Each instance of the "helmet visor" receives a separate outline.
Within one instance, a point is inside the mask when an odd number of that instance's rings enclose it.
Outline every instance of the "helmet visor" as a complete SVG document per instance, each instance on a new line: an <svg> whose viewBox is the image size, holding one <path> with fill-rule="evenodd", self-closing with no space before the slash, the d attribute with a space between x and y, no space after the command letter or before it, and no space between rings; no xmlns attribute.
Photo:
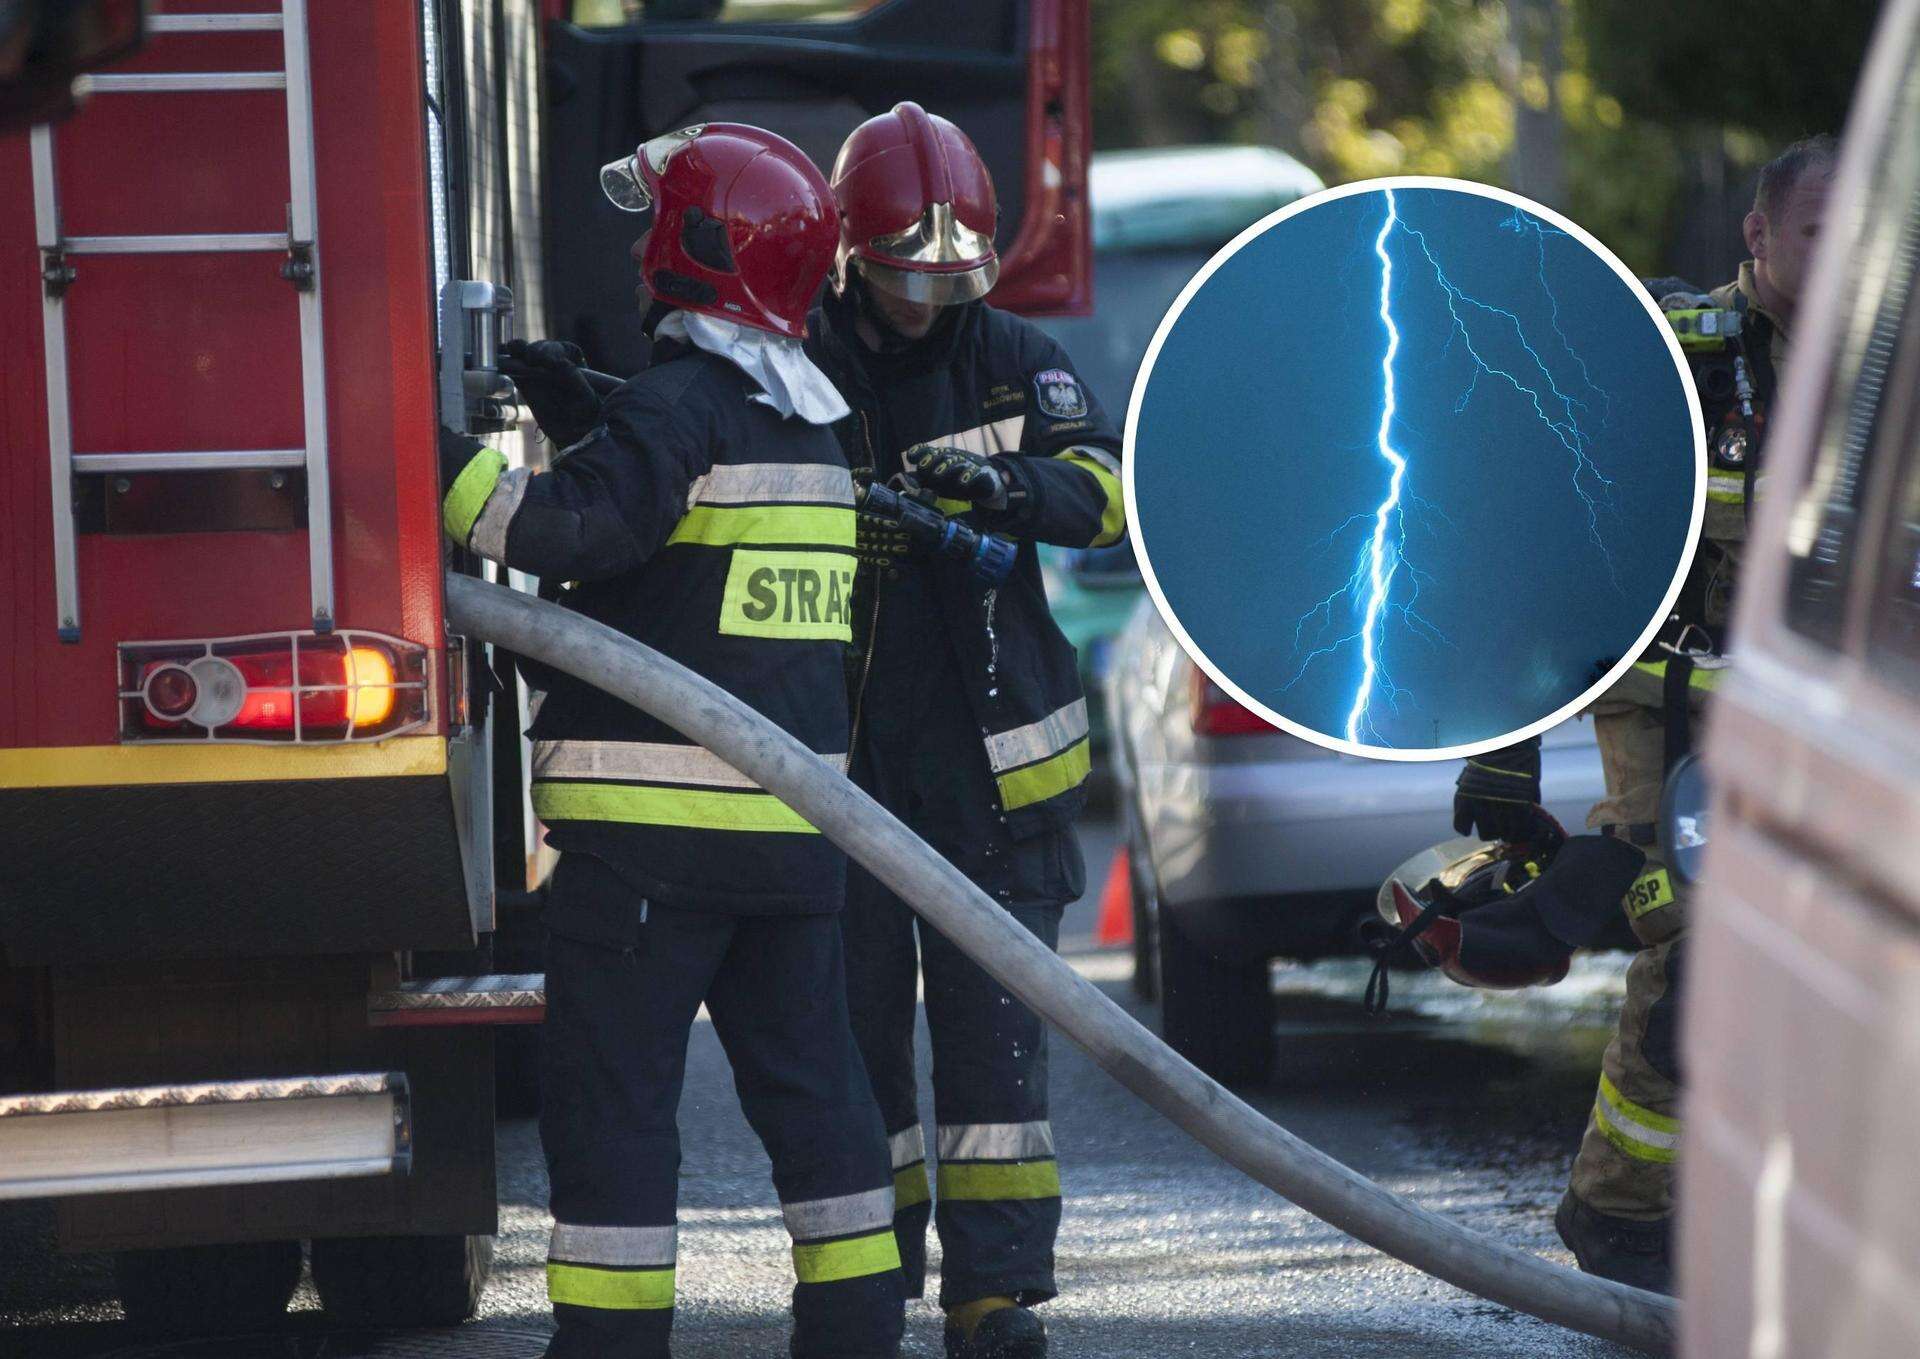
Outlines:
<svg viewBox="0 0 1920 1359"><path fill-rule="evenodd" d="M991 258L972 268L960 271L938 272L893 267L854 255L850 261L867 283L883 291L910 302L942 306L973 301L986 296L997 280L999 271L998 258Z"/></svg>
<svg viewBox="0 0 1920 1359"><path fill-rule="evenodd" d="M600 181L604 193L614 205L624 211L638 213L647 211L653 200L639 171L637 155L629 155L601 166Z"/></svg>
<svg viewBox="0 0 1920 1359"><path fill-rule="evenodd" d="M624 211L638 213L647 211L652 206L652 196L646 185L646 174L659 177L675 152L700 136L706 129L705 125L695 125L653 138L641 145L635 153L603 165L600 171L601 186L609 200Z"/></svg>

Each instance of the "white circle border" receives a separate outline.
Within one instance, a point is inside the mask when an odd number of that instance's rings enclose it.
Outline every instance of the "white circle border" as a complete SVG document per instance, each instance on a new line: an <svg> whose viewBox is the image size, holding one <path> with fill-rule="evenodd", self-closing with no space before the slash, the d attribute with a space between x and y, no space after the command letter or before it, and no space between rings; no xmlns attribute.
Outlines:
<svg viewBox="0 0 1920 1359"><path fill-rule="evenodd" d="M1149 596L1186 655L1237 702L1290 735L1329 750L1365 758L1420 762L1465 758L1496 750L1539 734L1583 710L1607 690L1639 660L1671 613L1695 557L1704 517L1707 458L1702 409L1685 355L1658 305L1623 262L1584 228L1558 212L1512 191L1463 179L1427 176L1388 176L1339 185L1302 197L1253 223L1221 248L1184 286L1157 327L1133 384L1123 435L1123 486L1136 556ZM1634 644L1603 677L1561 708L1499 737L1443 747L1402 748L1366 745L1333 736L1283 716L1247 693L1201 651L1171 608L1152 566L1145 536L1134 516L1137 428L1151 374L1162 346L1188 304L1215 271L1256 238L1291 217L1345 197L1396 189L1451 190L1493 200L1525 211L1572 235L1614 271L1647 313L1673 359L1688 408L1694 443L1694 488L1687 540L1659 609Z"/></svg>

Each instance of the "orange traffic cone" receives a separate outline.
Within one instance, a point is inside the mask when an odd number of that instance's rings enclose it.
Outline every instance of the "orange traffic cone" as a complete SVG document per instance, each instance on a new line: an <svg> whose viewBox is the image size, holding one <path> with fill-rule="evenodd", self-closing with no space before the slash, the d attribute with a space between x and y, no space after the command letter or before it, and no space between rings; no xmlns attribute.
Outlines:
<svg viewBox="0 0 1920 1359"><path fill-rule="evenodd" d="M1131 945L1134 937L1134 925L1131 898L1128 849L1123 845L1115 851L1102 891L1095 937L1098 945L1115 947Z"/></svg>

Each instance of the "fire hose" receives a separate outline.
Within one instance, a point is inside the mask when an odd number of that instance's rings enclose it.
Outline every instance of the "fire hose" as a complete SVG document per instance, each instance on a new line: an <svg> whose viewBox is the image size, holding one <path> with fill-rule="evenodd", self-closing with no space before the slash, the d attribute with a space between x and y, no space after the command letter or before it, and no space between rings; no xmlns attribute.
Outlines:
<svg viewBox="0 0 1920 1359"><path fill-rule="evenodd" d="M469 577L449 574L445 591L450 628L562 670L664 721L781 799L861 864L1025 1004L1079 1045L1113 1078L1225 1161L1324 1221L1415 1268L1484 1298L1559 1325L1654 1353L1672 1352L1678 1311L1673 1300L1559 1266L1459 1225L1372 1182L1275 1124L1175 1053L1009 916L986 894L818 755L717 686L631 638L561 606Z"/></svg>

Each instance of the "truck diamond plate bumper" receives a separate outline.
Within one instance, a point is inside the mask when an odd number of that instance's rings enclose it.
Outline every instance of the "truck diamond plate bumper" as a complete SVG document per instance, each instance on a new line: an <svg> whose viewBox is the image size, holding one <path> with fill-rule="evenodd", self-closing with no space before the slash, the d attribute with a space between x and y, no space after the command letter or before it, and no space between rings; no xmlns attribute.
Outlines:
<svg viewBox="0 0 1920 1359"><path fill-rule="evenodd" d="M376 1176L407 1172L411 1158L411 1109L407 1077L396 1072L69 1091L0 1097L0 1200L204 1186Z"/></svg>
<svg viewBox="0 0 1920 1359"><path fill-rule="evenodd" d="M369 1024L377 1026L405 1026L535 1024L545 1020L545 974L495 974L469 977L447 977L405 982L398 989L375 993L369 997Z"/></svg>

